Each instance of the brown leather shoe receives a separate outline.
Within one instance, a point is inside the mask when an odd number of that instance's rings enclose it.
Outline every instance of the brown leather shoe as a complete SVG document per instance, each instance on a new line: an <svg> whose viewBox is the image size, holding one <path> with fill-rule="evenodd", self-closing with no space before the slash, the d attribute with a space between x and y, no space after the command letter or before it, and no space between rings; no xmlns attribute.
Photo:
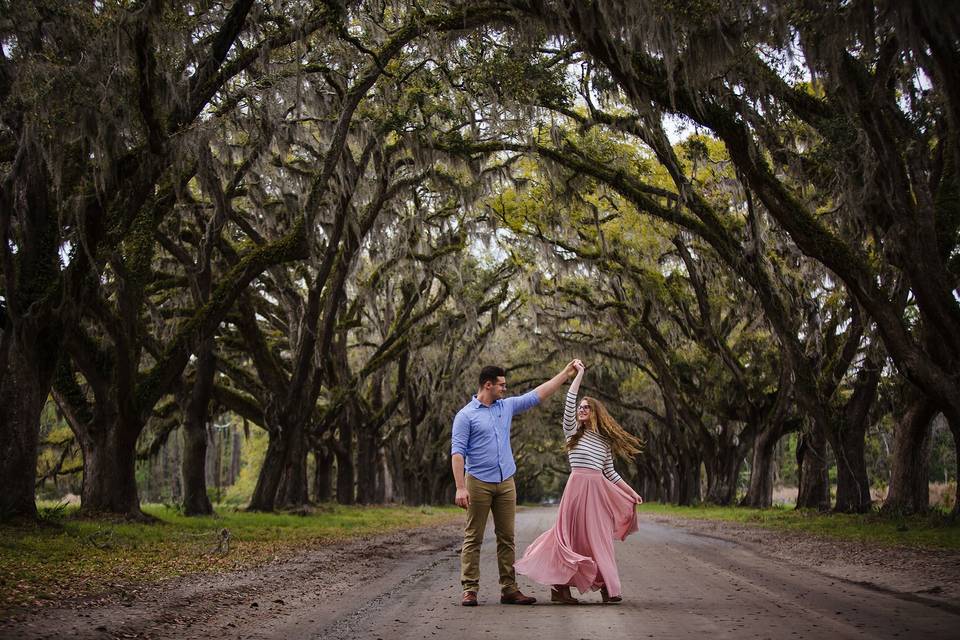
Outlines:
<svg viewBox="0 0 960 640"><path fill-rule="evenodd" d="M502 595L500 600L501 604L506 604L529 605L536 603L536 598L524 595L520 590L511 593Z"/></svg>
<svg viewBox="0 0 960 640"><path fill-rule="evenodd" d="M478 606L477 592L473 591L464 591L463 594L461 604L463 606Z"/></svg>

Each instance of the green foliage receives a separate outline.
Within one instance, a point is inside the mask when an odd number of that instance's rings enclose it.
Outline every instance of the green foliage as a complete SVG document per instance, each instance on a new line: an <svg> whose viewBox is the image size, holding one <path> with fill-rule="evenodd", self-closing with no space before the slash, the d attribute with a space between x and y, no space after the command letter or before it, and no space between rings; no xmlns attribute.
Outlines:
<svg viewBox="0 0 960 640"><path fill-rule="evenodd" d="M44 503L38 504L38 520L42 522L51 523L63 520L67 516L69 509L69 504L64 501L53 504L46 504Z"/></svg>
<svg viewBox="0 0 960 640"><path fill-rule="evenodd" d="M223 500L224 504L236 506L246 505L253 493L266 452L269 440L267 432L257 427L250 430L250 437L243 440L241 451L241 469L237 481L224 492Z"/></svg>
<svg viewBox="0 0 960 640"><path fill-rule="evenodd" d="M79 445L76 441L73 433L58 411L51 397L44 406L40 422L40 437L36 475L38 480L45 479L37 488L38 495L42 498L56 498L68 492L79 493L83 463Z"/></svg>

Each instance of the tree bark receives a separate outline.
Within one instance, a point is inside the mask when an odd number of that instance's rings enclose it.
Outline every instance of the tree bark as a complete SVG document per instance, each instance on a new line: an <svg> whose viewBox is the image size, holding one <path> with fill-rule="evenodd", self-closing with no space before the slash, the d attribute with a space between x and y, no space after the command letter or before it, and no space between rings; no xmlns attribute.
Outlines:
<svg viewBox="0 0 960 640"><path fill-rule="evenodd" d="M277 429L268 430L268 446L255 488L248 506L246 510L269 512L274 510L278 490L283 472L284 452L281 434Z"/></svg>
<svg viewBox="0 0 960 640"><path fill-rule="evenodd" d="M239 431L231 425L230 434L230 440L231 444L229 473L226 483L229 486L235 484L239 476L241 465L242 441L242 437Z"/></svg>
<svg viewBox="0 0 960 640"><path fill-rule="evenodd" d="M23 135L22 140L30 140L29 148L21 148L0 186L0 259L3 265L2 282L3 301L0 305L0 488L0 519L36 517L35 493L40 417L51 388L62 345L62 325L66 320L64 310L51 311L48 298L59 274L59 236L56 231L59 216L50 193L51 180L40 149L34 147L34 135ZM22 123L15 110L4 114L4 123L16 130ZM10 89L8 73L14 69L4 63L0 91L5 96Z"/></svg>
<svg viewBox="0 0 960 640"><path fill-rule="evenodd" d="M392 495L388 496L388 492L392 494L392 479L389 474L389 470L386 464L384 453L382 448L378 447L376 454L376 481L374 497L374 503L379 504L385 504L389 497L392 501Z"/></svg>
<svg viewBox="0 0 960 640"><path fill-rule="evenodd" d="M78 435L83 453L84 469L81 503L81 513L88 515L106 513L123 515L130 518L140 520L149 519L141 510L135 475L136 449L136 437L130 435L140 432L135 428L123 428L116 416L111 420L96 421L88 428L83 428Z"/></svg>
<svg viewBox="0 0 960 640"><path fill-rule="evenodd" d="M706 502L720 506L729 506L735 502L738 476L743 462L743 455L736 445L730 443L718 445L716 458L710 466Z"/></svg>
<svg viewBox="0 0 960 640"><path fill-rule="evenodd" d="M834 509L839 512L852 513L867 513L871 508L870 481L867 473L865 455L865 437L869 419L869 413L875 399L880 376L878 368L869 368L861 371L857 378L852 395L844 407L841 422L831 434L831 443L834 451L837 467L837 495Z"/></svg>
<svg viewBox="0 0 960 640"><path fill-rule="evenodd" d="M797 427L790 429L787 422L782 420L757 430L752 449L752 462L749 486L741 505L756 508L768 508L772 506L772 495L774 487L775 472L774 457L776 447L782 437Z"/></svg>
<svg viewBox="0 0 960 640"><path fill-rule="evenodd" d="M376 502L377 469L378 458L377 453L379 434L374 431L367 425L361 425L357 432L357 502L361 504L372 504Z"/></svg>
<svg viewBox="0 0 960 640"><path fill-rule="evenodd" d="M206 470L208 438L207 434L208 410L213 388L213 381L216 365L212 341L208 339L202 347L197 361L195 378L185 412L185 419L183 433L183 454L181 468L181 474L183 486L183 513L188 516L204 516L213 514L213 508L207 493Z"/></svg>
<svg viewBox="0 0 960 640"><path fill-rule="evenodd" d="M297 425L288 429L288 436L284 452L283 471L276 501L275 506L290 509L299 509L309 504L307 469L307 449L304 425Z"/></svg>
<svg viewBox="0 0 960 640"><path fill-rule="evenodd" d="M44 336L21 330L12 330L8 325L3 332L2 356L3 368L0 372L0 487L0 520L17 517L35 518L36 514L35 497L35 481L37 465L40 416L49 391L56 362L56 347L50 352L51 342Z"/></svg>
<svg viewBox="0 0 960 640"><path fill-rule="evenodd" d="M752 453L751 471L748 490L740 505L755 508L768 508L772 506L772 498L774 478L774 472L773 457L776 444L780 435L772 430L759 432L755 438Z"/></svg>
<svg viewBox="0 0 960 640"><path fill-rule="evenodd" d="M355 466L353 460L353 429L350 417L346 415L339 428L339 445L336 449L337 469L337 503L345 505L355 504Z"/></svg>
<svg viewBox="0 0 960 640"><path fill-rule="evenodd" d="M84 464L81 497L81 513L85 515L110 513L133 519L149 519L140 509L135 470L137 439L144 426L135 407L135 400L130 394L120 392L114 375L108 379L95 377L92 383L96 403L88 403L77 382L70 358L64 356L60 360L53 387L54 396L81 448Z"/></svg>
<svg viewBox="0 0 960 640"><path fill-rule="evenodd" d="M198 516L211 515L213 511L212 505L207 494L205 473L205 468L207 453L207 434L204 424L187 426L186 422L182 431L183 443L180 472L183 491L183 497L182 506L184 515L191 516Z"/></svg>
<svg viewBox="0 0 960 640"><path fill-rule="evenodd" d="M698 456L691 454L680 456L677 467L678 483L678 490L677 503L682 506L689 506L701 503L700 476L700 466L701 462Z"/></svg>
<svg viewBox="0 0 960 640"><path fill-rule="evenodd" d="M936 412L936 404L917 388L905 383L909 388L906 408L896 426L890 462L891 466L888 492L882 508L884 512L902 514L924 513L929 507L929 482L928 473L931 442L931 424Z"/></svg>
<svg viewBox="0 0 960 640"><path fill-rule="evenodd" d="M313 499L315 503L329 502L332 497L332 466L333 456L331 452L324 447L318 447L313 450L315 463L314 480L313 486L314 490L314 494Z"/></svg>
<svg viewBox="0 0 960 640"><path fill-rule="evenodd" d="M810 508L826 511L830 509L830 498L826 441L822 434L815 431L809 431L802 434L798 440L797 457L799 480L799 488L796 509Z"/></svg>
<svg viewBox="0 0 960 640"><path fill-rule="evenodd" d="M866 469L864 432L856 428L845 427L831 440L836 460L837 470L837 490L834 510L843 513L865 513L871 510L870 484Z"/></svg>

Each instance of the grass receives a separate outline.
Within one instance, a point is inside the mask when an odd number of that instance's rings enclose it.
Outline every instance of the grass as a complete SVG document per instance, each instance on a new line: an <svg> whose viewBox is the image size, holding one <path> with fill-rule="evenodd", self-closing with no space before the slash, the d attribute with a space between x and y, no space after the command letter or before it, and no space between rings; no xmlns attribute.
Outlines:
<svg viewBox="0 0 960 640"><path fill-rule="evenodd" d="M42 520L35 525L0 526L0 609L64 600L119 589L135 589L137 584L193 573L215 573L249 567L294 554L308 548L350 538L456 521L462 512L457 507L365 507L325 506L308 515L253 513L222 509L216 516L189 518L164 505L144 505L143 510L158 521L148 524L77 518L74 507L38 505ZM229 550L223 546L222 530L229 531Z"/></svg>
<svg viewBox="0 0 960 640"><path fill-rule="evenodd" d="M949 521L943 513L936 512L926 515L900 517L883 515L877 512L862 514L823 513L790 508L752 509L748 508L703 506L684 507L657 503L646 503L640 507L641 514L660 514L685 518L729 521L781 531L811 534L838 539L889 546L949 550L960 550L960 524Z"/></svg>

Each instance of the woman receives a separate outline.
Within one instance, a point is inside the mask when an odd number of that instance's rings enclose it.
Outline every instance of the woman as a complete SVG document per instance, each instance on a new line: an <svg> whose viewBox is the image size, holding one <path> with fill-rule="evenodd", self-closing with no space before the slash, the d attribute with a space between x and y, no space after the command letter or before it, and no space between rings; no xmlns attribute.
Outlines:
<svg viewBox="0 0 960 640"><path fill-rule="evenodd" d="M571 595L570 587L574 585L581 592L600 589L603 602L622 601L620 581L614 556L613 538L623 539L638 529L635 505L642 503L642 498L618 475L613 466L613 455L631 456L640 452L641 441L621 428L598 400L585 396L577 406L576 398L584 372L584 363L575 359L576 375L568 390L563 420L563 426L571 472L561 500L555 525L536 539L527 549L522 559L515 563L516 570L543 584L552 584L551 601L574 605L579 601Z"/></svg>

